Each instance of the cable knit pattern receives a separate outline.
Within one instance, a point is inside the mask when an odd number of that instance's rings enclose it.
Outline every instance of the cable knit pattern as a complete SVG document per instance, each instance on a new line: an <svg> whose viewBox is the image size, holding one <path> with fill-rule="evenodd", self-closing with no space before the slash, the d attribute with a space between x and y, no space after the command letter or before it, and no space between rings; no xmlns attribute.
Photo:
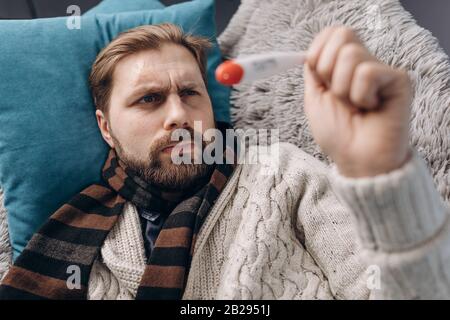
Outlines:
<svg viewBox="0 0 450 320"><path fill-rule="evenodd" d="M103 299L108 300L114 299L125 300L134 299L145 268L145 253L138 214L136 208L128 201L125 206L124 211L116 224L108 235L101 249L101 255L94 263L91 273L88 290L88 299L97 300Z"/></svg>
<svg viewBox="0 0 450 320"><path fill-rule="evenodd" d="M208 291L216 291L214 298L221 299L269 299L332 298L328 285L322 272L295 236L293 221L296 211L295 205L300 196L301 188L296 187L300 179L295 183L295 175L282 175L283 169L273 176L265 176L259 165L243 166L238 185L238 192L234 196L231 204L226 207L224 216L219 219L204 250L203 256L193 262L193 269L208 276L208 270L218 264L214 261L224 261L217 289L212 288ZM192 295L196 298L212 298L203 294L202 287L192 285L187 291L193 290ZM283 168L292 168L294 158L286 158L279 164ZM209 279L200 285L206 287L211 286ZM209 258L212 253L218 257Z"/></svg>
<svg viewBox="0 0 450 320"><path fill-rule="evenodd" d="M373 178L347 179L292 144L282 143L271 162L278 164L278 170L269 173L264 165L259 164L238 166L205 221L199 233L183 299L373 299L396 298L450 298L450 234L445 209L426 166L416 153L412 161L395 172ZM124 214L107 239L91 273L89 291L91 299L133 299L144 268L143 242L139 227L138 214L132 204L127 204ZM374 266L380 268L381 288L368 287L368 268Z"/></svg>
<svg viewBox="0 0 450 320"><path fill-rule="evenodd" d="M423 298L450 298L450 229L448 209L444 210L445 204L435 190L433 180L429 174L425 163L416 153L411 161L400 170L373 178L352 179L340 176L335 166L332 171L339 195L352 209L354 218L359 232L361 243L364 249L361 253L373 265L382 266L384 275L381 279L381 289L372 292L374 298L418 299ZM417 287L416 283L426 284Z"/></svg>

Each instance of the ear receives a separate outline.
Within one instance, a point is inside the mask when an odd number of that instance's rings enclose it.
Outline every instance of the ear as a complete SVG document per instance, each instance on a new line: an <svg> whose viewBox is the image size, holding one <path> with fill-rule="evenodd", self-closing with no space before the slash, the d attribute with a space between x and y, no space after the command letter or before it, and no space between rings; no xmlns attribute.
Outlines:
<svg viewBox="0 0 450 320"><path fill-rule="evenodd" d="M111 136L110 130L110 126L107 118L101 110L97 109L96 112L96 117L98 125L104 140L108 143L111 148L114 148L114 142Z"/></svg>

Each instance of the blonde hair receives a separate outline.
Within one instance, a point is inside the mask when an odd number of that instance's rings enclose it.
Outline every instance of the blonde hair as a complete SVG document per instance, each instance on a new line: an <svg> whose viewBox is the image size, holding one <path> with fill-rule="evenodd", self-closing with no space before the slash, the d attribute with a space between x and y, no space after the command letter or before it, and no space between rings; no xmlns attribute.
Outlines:
<svg viewBox="0 0 450 320"><path fill-rule="evenodd" d="M113 76L115 67L120 60L132 54L143 50L152 49L158 50L163 43L173 43L183 46L189 50L196 60L201 72L203 79L206 85L206 53L207 49L211 48L211 42L205 38L191 35L182 31L180 27L169 23L142 26L123 32L99 53L93 65L89 78L89 83L96 107L106 113L113 85Z"/></svg>

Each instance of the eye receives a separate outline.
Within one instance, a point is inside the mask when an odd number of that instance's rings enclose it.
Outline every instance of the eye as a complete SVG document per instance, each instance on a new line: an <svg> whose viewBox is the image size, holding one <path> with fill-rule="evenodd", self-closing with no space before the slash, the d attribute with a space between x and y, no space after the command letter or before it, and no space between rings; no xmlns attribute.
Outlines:
<svg viewBox="0 0 450 320"><path fill-rule="evenodd" d="M196 91L191 89L185 89L187 90L183 90L181 93L182 96L194 96L200 94Z"/></svg>
<svg viewBox="0 0 450 320"><path fill-rule="evenodd" d="M147 94L138 101L138 104L158 103L161 102L162 98L163 97L159 94Z"/></svg>

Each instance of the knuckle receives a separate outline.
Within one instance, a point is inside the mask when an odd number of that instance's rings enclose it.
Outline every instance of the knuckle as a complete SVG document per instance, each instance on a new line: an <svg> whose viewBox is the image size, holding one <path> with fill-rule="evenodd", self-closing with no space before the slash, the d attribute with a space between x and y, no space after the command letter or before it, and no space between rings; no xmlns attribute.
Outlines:
<svg viewBox="0 0 450 320"><path fill-rule="evenodd" d="M334 33L335 29L335 27L331 27L333 26L329 27L326 27L318 32L315 36L312 43L318 44L319 43L326 37L331 34Z"/></svg>
<svg viewBox="0 0 450 320"><path fill-rule="evenodd" d="M377 67L375 63L369 62L364 62L366 63L362 63L359 65L357 70L360 81L371 81L376 77L377 71Z"/></svg>
<svg viewBox="0 0 450 320"><path fill-rule="evenodd" d="M343 41L350 41L354 40L356 36L353 30L349 27L343 26L341 26L337 28L335 32L336 32L336 36L337 36Z"/></svg>
<svg viewBox="0 0 450 320"><path fill-rule="evenodd" d="M321 31L325 33L328 32L333 32L337 30L339 28L336 26L328 26L326 27Z"/></svg>
<svg viewBox="0 0 450 320"><path fill-rule="evenodd" d="M361 47L361 46L355 43L350 43L343 46L340 53L343 59L348 60L354 60L362 58L365 54L364 50Z"/></svg>

